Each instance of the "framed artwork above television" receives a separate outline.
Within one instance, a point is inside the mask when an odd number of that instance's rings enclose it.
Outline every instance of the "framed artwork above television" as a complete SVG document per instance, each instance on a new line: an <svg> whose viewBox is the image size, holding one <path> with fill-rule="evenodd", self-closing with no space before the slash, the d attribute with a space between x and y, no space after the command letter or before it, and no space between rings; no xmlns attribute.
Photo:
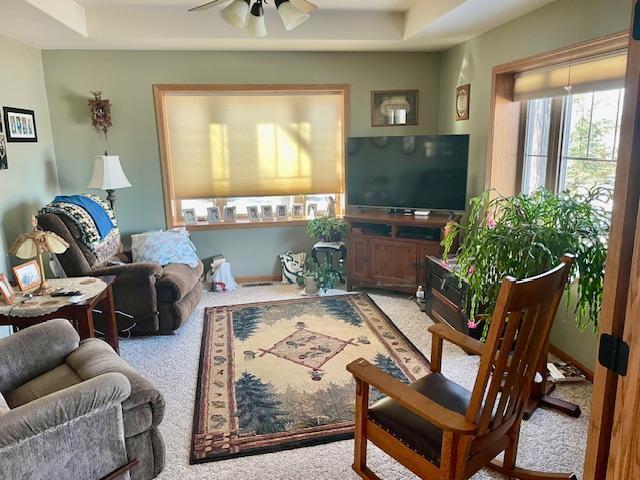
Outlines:
<svg viewBox="0 0 640 480"><path fill-rule="evenodd" d="M371 118L373 127L392 126L418 125L419 90L387 90L385 91L371 91Z"/></svg>

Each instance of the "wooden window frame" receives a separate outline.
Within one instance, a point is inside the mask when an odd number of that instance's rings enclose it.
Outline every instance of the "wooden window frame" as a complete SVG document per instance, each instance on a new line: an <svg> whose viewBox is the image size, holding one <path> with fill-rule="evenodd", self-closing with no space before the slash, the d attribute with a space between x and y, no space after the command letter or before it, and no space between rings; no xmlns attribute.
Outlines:
<svg viewBox="0 0 640 480"><path fill-rule="evenodd" d="M495 189L500 195L511 196L519 193L522 181L521 168L523 164L522 151L524 147L522 131L522 107L520 102L514 100L515 75L532 70L552 67L556 65L584 59L593 56L627 49L629 40L628 30L605 36L496 66L492 69L491 112L488 141L487 160L485 170L485 186L486 190Z"/></svg>
<svg viewBox="0 0 640 480"><path fill-rule="evenodd" d="M166 111L164 102L165 94L179 92L197 94L215 92L259 92L270 93L305 92L340 92L343 100L343 112L342 133L345 143L348 136L350 121L350 84L154 84L153 88L161 166L165 215L167 228L180 227L184 226L193 231L203 230L272 227L302 226L307 224L307 219L294 218L271 222L251 222L247 219L240 218L235 223L216 223L200 222L196 224L186 224L182 221L179 209L179 200L175 198L175 193L168 140ZM343 166L343 191L345 190L346 174L346 157Z"/></svg>

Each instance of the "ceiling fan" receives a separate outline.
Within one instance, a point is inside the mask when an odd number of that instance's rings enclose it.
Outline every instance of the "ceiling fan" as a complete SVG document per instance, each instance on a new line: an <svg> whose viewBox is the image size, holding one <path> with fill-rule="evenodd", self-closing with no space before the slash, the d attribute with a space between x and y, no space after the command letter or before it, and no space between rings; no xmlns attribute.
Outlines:
<svg viewBox="0 0 640 480"><path fill-rule="evenodd" d="M263 37L267 35L267 31L265 21L263 4L267 4L267 0L232 0L227 6L220 11L220 15L229 24L239 29L246 28L254 36L259 37ZM282 20L286 30L292 30L301 24L309 18L311 12L315 11L319 7L307 0L274 0L277 11ZM229 0L213 0L193 8L189 9L188 12L195 12L205 10L227 2Z"/></svg>

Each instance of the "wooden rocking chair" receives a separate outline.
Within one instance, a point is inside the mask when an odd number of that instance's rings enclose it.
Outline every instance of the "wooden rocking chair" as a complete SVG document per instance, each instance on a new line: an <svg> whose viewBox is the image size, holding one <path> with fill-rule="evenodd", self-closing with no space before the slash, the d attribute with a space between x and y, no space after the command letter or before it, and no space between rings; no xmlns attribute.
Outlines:
<svg viewBox="0 0 640 480"><path fill-rule="evenodd" d="M485 344L483 344L443 324L433 325L428 329L433 335L431 365L431 373L407 386L363 359L352 362L347 368L356 378L355 453L353 468L360 477L371 480L379 479L366 465L367 440L372 442L422 479L462 480L467 479L486 466L509 477L521 479L577 479L573 474L545 473L515 467L521 421L533 383L568 277L573 258L566 254L561 264L552 270L536 277L518 281L511 277L505 278L501 287ZM446 378L440 373L443 338L481 356L479 369L472 393ZM388 396L369 407L369 386L373 387ZM504 450L504 462L493 460Z"/></svg>

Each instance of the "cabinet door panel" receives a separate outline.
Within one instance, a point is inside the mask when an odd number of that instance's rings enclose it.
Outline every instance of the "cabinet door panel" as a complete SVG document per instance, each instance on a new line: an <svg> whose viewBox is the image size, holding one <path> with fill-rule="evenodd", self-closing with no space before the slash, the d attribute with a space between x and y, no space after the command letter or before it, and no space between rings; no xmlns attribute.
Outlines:
<svg viewBox="0 0 640 480"><path fill-rule="evenodd" d="M348 245L347 258L348 270L347 274L349 278L356 279L366 279L367 275L367 239L353 234L349 239Z"/></svg>
<svg viewBox="0 0 640 480"><path fill-rule="evenodd" d="M414 243L406 242L378 240L371 240L369 243L369 249L368 260L370 277L375 281L383 285L387 285L391 286L396 285L416 285L418 268L417 262L418 252L418 245Z"/></svg>

